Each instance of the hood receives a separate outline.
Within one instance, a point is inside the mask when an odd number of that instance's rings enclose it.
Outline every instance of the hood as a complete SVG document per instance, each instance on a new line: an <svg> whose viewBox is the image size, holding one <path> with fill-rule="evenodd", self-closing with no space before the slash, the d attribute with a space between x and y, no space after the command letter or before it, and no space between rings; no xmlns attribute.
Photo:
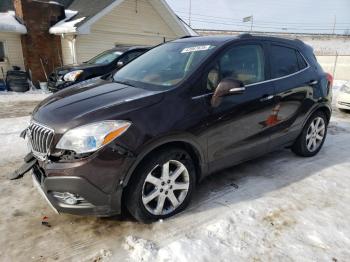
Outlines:
<svg viewBox="0 0 350 262"><path fill-rule="evenodd" d="M66 65L62 67L56 69L56 74L60 76L72 71L79 70L96 69L102 68L100 69L102 69L109 65L107 64L92 64L85 63L81 64L72 64Z"/></svg>
<svg viewBox="0 0 350 262"><path fill-rule="evenodd" d="M33 113L33 120L50 127L54 129L56 133L63 133L67 130L78 126L98 121L115 119L128 120L127 113L144 108L153 104L160 102L163 96L162 93L165 91L153 91L134 87L98 78L77 84L54 94L42 101L36 108Z"/></svg>

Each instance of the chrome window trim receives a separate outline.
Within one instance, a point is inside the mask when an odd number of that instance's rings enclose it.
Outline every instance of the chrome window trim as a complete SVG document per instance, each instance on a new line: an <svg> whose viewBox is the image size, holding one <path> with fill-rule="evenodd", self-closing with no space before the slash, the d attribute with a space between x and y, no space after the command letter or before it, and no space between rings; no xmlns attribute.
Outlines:
<svg viewBox="0 0 350 262"><path fill-rule="evenodd" d="M300 54L308 66L303 69L288 75L276 78L271 79L258 82L246 85L244 85L244 87L248 87L253 86L260 84L266 83L274 81L276 81L290 77L298 74L304 71L305 71L311 67L308 61L301 52L300 53L298 49L292 48ZM215 92L211 92L205 94L193 97L192 96L192 100L195 100L204 97L208 96L214 93ZM289 48L291 47L286 47Z"/></svg>
<svg viewBox="0 0 350 262"><path fill-rule="evenodd" d="M267 80L254 83L246 85L244 86L246 87L253 86L259 84L275 81L290 77L298 74L310 68L311 67L309 63L305 58L303 54L298 50L294 48L292 48L300 54L306 63L308 65L305 68L291 74L280 77ZM289 48L291 47L286 47Z"/></svg>

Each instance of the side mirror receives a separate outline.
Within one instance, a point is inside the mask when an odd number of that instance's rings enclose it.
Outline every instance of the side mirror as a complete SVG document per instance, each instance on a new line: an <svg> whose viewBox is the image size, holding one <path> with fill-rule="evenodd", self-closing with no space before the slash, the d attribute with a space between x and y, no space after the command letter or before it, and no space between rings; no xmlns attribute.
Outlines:
<svg viewBox="0 0 350 262"><path fill-rule="evenodd" d="M117 67L118 69L124 66L124 62L122 61L118 61L117 63Z"/></svg>
<svg viewBox="0 0 350 262"><path fill-rule="evenodd" d="M214 108L220 105L223 96L235 95L244 93L245 89L243 82L236 80L232 78L226 78L221 81L220 82L215 90L211 100L211 104Z"/></svg>

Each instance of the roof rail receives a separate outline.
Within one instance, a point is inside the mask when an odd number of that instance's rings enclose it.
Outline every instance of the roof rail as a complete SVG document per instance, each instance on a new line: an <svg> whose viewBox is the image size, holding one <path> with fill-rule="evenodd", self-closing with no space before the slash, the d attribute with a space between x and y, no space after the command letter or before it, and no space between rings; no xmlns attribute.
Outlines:
<svg viewBox="0 0 350 262"><path fill-rule="evenodd" d="M293 40L297 42L298 42L302 44L306 44L301 40L296 38L296 39Z"/></svg>
<svg viewBox="0 0 350 262"><path fill-rule="evenodd" d="M198 36L185 35L187 36L183 36L178 39L192 38L190 37L196 37Z"/></svg>
<svg viewBox="0 0 350 262"><path fill-rule="evenodd" d="M240 34L239 37L242 38L249 38L253 36L249 33L242 33L244 34Z"/></svg>

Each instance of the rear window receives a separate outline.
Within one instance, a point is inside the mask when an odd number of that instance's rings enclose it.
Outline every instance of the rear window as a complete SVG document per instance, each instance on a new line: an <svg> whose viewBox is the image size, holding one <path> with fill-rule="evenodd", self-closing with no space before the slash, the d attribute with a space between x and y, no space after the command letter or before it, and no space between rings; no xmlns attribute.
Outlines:
<svg viewBox="0 0 350 262"><path fill-rule="evenodd" d="M297 72L307 67L307 63L300 53L296 50L292 48L276 45L271 45L271 56L272 74L272 78L277 78L289 75Z"/></svg>

